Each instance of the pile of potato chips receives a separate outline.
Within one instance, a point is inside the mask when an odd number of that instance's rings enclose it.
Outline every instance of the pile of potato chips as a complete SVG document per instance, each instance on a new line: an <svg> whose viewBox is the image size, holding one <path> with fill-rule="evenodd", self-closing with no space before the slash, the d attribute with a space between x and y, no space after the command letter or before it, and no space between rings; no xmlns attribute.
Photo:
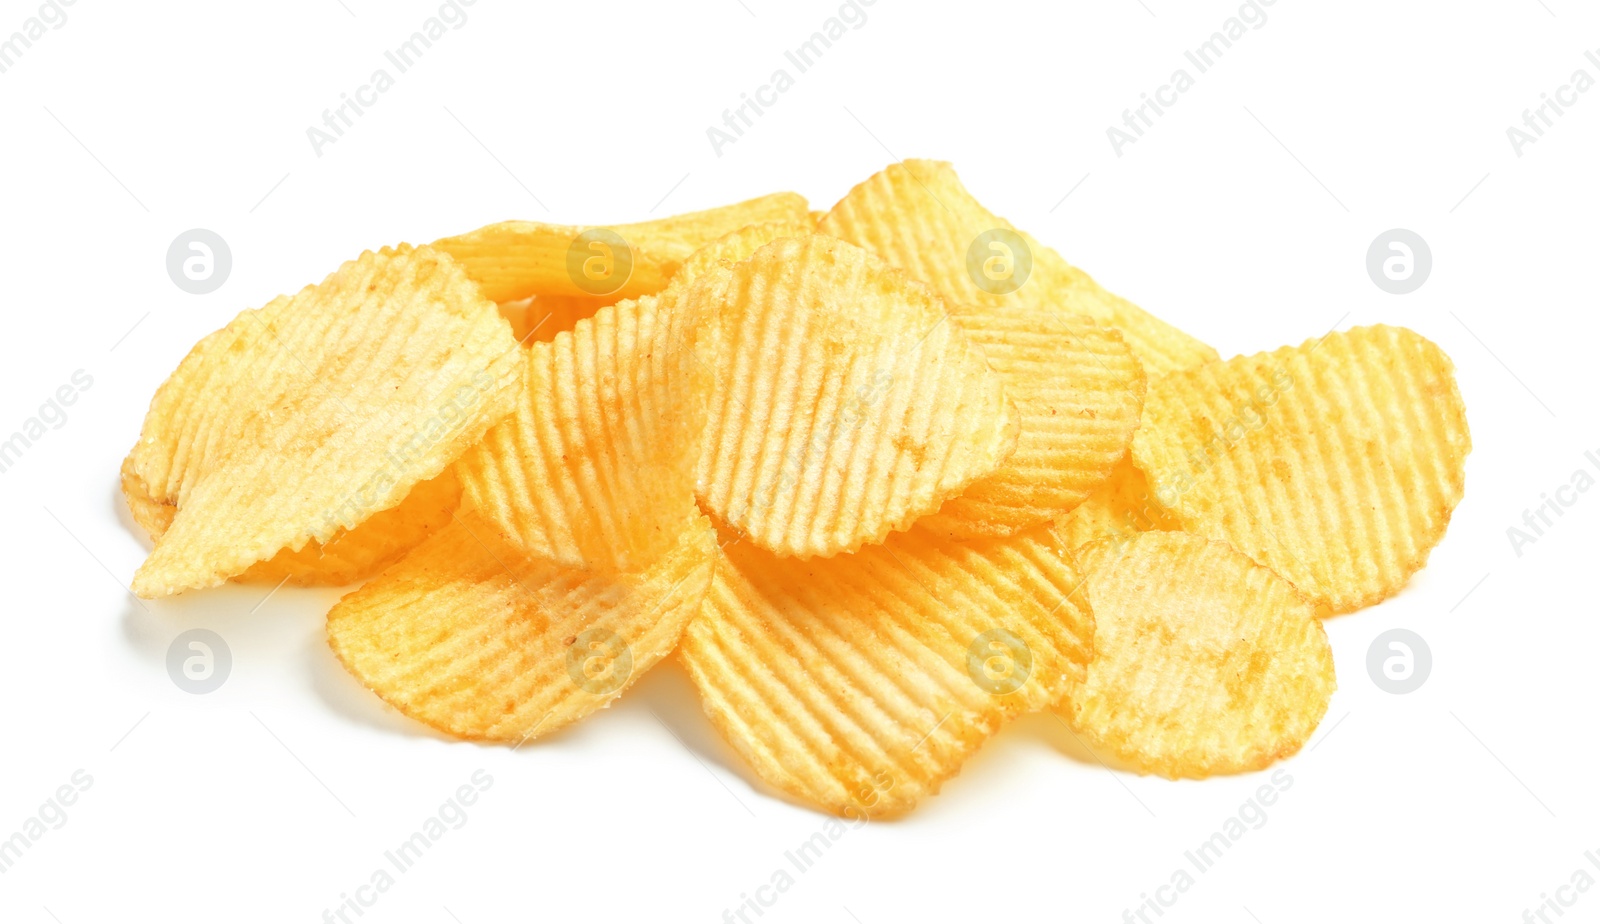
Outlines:
<svg viewBox="0 0 1600 924"><path fill-rule="evenodd" d="M1051 708L1100 754L1124 767L1181 778L1258 769L1299 750L1322 720L1336 681L1321 617L1367 606L1398 592L1427 559L1462 495L1470 435L1448 357L1405 328L1364 327L1233 360L1118 297L975 201L946 163L908 160L867 179L824 214L789 192L645 224L588 228L508 221L430 244L366 252L317 284L247 312L198 343L156 394L121 479L133 515L156 542L132 589L150 598L237 581L361 585L328 613L328 643L357 679L406 715L459 738L525 742L602 709L674 651L722 735L766 783L806 802L851 817L893 816L933 793L1008 719Z"/></svg>

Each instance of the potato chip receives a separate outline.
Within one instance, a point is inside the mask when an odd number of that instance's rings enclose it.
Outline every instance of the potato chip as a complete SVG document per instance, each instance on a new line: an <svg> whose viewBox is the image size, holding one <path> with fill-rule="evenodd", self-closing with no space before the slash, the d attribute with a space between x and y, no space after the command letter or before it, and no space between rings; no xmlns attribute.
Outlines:
<svg viewBox="0 0 1600 924"><path fill-rule="evenodd" d="M1151 531L1124 541L1103 540L1086 545L1077 552L1094 618L1094 654L1083 681L1072 683L1059 709L1092 747L1108 751L1138 770L1178 778L1257 770L1294 753L1308 740L1325 713L1336 684L1331 649L1311 606L1289 583L1226 544L1179 532Z"/></svg>
<svg viewBox="0 0 1600 924"><path fill-rule="evenodd" d="M654 296L606 307L548 343L534 343L527 352L527 381L513 414L494 427L457 465L472 506L524 553L572 569L638 569L660 557L677 540L686 522L698 516L694 502L694 473L705 423L710 369L693 354L702 325L687 307L670 307Z"/></svg>
<svg viewBox="0 0 1600 924"><path fill-rule="evenodd" d="M450 258L427 248L400 246L348 262L323 282L240 315L226 327L201 341L154 397L130 465L153 504L177 506L171 523L133 579L133 590L142 596L158 596L217 584L286 549L301 550L310 540L326 544L339 533L401 503L416 485L434 478L513 406L521 377L521 359L507 325Z"/></svg>
<svg viewBox="0 0 1600 924"><path fill-rule="evenodd" d="M1074 678L1081 681L1092 650L1093 618L1083 600L1076 570L1045 528L1005 539L956 543L919 530L890 537L886 543L820 561L780 558L742 541L727 539L706 604L687 630L679 654L714 725L763 780L785 793L843 816L874 817L902 814L956 773L966 758L1008 719L1052 704Z"/></svg>
<svg viewBox="0 0 1600 924"><path fill-rule="evenodd" d="M340 530L325 544L312 540L299 550L284 549L268 561L258 562L230 580L240 583L288 583L299 586L337 586L361 581L388 566L449 522L460 501L461 487L452 467L435 478L417 485L400 505L373 515L352 530ZM162 537L177 512L176 505L156 503L132 467L132 453L123 462L122 487L134 519L154 542Z"/></svg>
<svg viewBox="0 0 1600 924"><path fill-rule="evenodd" d="M716 546L710 523L703 518L682 532L670 552L638 573L577 571L528 557L499 538L494 527L468 512L367 584L343 598L327 616L328 643L345 667L372 691L406 715L450 735L472 739L521 742L556 730L608 705L649 668L675 648L686 623L695 615L713 574Z"/></svg>
<svg viewBox="0 0 1600 924"><path fill-rule="evenodd" d="M995 472L973 483L960 495L945 502L938 512L919 521L917 525L956 538L1006 535L1048 521L1082 503L1106 478L1125 451L1139 422L1145 386L1144 371L1115 330L1032 305L1020 304L1001 308L951 305L951 320L982 348L1018 408L1021 424L1017 448Z"/></svg>
<svg viewBox="0 0 1600 924"><path fill-rule="evenodd" d="M1124 454L1113 469L1109 478L1081 504L1056 520L1056 532L1064 548L1075 549L1088 542L1100 539L1128 540L1139 533L1152 530L1181 530L1179 522L1156 501L1142 472L1134 466L1128 454Z"/></svg>
<svg viewBox="0 0 1600 924"><path fill-rule="evenodd" d="M939 298L859 248L821 235L768 243L746 261L710 272L686 297L721 325L714 358L716 385L698 477L700 502L726 524L769 551L798 557L827 556L883 540L993 471L1017 445L1018 414L980 349L948 322Z"/></svg>
<svg viewBox="0 0 1600 924"><path fill-rule="evenodd" d="M1377 326L1330 334L1322 339L1163 377L1153 382L1133 450L1134 462L1149 475L1158 502L1173 512L1189 532L1224 540L1290 580L1326 614L1353 611L1399 592L1442 537L1464 489L1464 463L1472 442L1450 359L1433 343L1407 329Z"/></svg>
<svg viewBox="0 0 1600 924"><path fill-rule="evenodd" d="M489 299L505 303L533 296L607 297L613 301L654 293L663 289L685 259L708 242L750 224L769 221L804 221L809 217L808 203L795 193L778 193L718 208L639 223L610 226L566 226L524 221L502 222L435 242L433 246L457 258Z"/></svg>
<svg viewBox="0 0 1600 924"><path fill-rule="evenodd" d="M962 185L949 163L912 159L892 165L852 189L819 224L818 231L862 246L926 283L953 305L973 305L996 309L1024 305L1068 315L1083 315L1117 328L1148 374L1154 375L1218 360L1215 350L1121 298L1111 295L1055 253L985 209Z"/></svg>

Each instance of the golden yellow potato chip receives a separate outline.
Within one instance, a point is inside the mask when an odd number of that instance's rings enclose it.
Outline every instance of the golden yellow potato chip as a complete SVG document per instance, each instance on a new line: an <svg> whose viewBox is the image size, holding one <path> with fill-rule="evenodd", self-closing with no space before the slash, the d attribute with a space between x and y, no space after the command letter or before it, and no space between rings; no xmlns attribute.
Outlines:
<svg viewBox="0 0 1600 924"><path fill-rule="evenodd" d="M1464 491L1464 463L1472 444L1450 359L1432 342L1404 328L1376 326L1329 334L1325 338L1162 377L1153 383L1133 446L1134 462L1149 476L1157 501L1175 514L1188 532L1224 540L1290 580L1326 614L1353 611L1399 592L1441 538Z"/></svg>
<svg viewBox="0 0 1600 924"><path fill-rule="evenodd" d="M716 238L751 224L769 221L806 221L810 210L804 198L793 193L778 193L718 208L633 224L609 226L566 226L524 221L502 222L435 242L433 246L452 255L465 266L469 276L479 284L485 296L499 303L535 296L607 297L613 301L659 292L693 252Z"/></svg>
<svg viewBox="0 0 1600 924"><path fill-rule="evenodd" d="M1105 291L1084 273L980 205L963 186L949 163L912 159L892 165L852 189L819 224L818 231L863 246L930 286L953 305L974 305L997 309L1012 306L1029 306L1066 315L1083 315L1117 328L1150 376L1218 360L1215 350L1130 303Z"/></svg>
<svg viewBox="0 0 1600 924"><path fill-rule="evenodd" d="M932 293L853 245L820 235L772 242L741 263L709 272L684 299L721 325L714 358L716 385L697 479L701 503L727 525L769 551L803 558L849 551L903 529L996 468L1016 446L1019 416L981 350L944 319L944 306Z"/></svg>
<svg viewBox="0 0 1600 924"><path fill-rule="evenodd" d="M1142 472L1134 466L1128 454L1124 454L1114 467L1109 478L1082 503L1056 520L1056 532L1064 548L1075 549L1084 544L1099 539L1113 539L1125 541L1142 532L1153 530L1181 530L1181 524L1156 501Z"/></svg>
<svg viewBox="0 0 1600 924"><path fill-rule="evenodd" d="M456 737L520 742L556 730L609 704L650 667L673 650L706 593L715 563L715 535L704 517L684 530L669 553L638 573L577 571L527 557L499 538L494 527L468 512L364 586L346 596L329 612L327 630L330 646L346 668L373 692L411 718Z"/></svg>
<svg viewBox="0 0 1600 924"><path fill-rule="evenodd" d="M313 540L298 550L284 549L268 561L259 562L230 579L239 583L288 583L299 586L337 586L363 580L392 563L449 522L460 501L461 489L453 468L448 468L440 475L413 488L401 504L373 515L352 530L339 529L325 545ZM122 487L134 519L153 541L161 539L177 511L176 505L156 503L132 467L132 454L123 461Z"/></svg>
<svg viewBox="0 0 1600 924"><path fill-rule="evenodd" d="M727 540L705 605L685 633L679 654L714 725L763 780L797 798L843 816L874 817L901 814L937 789L1006 720L1055 702L1072 679L1081 680L1092 650L1093 618L1082 598L1076 569L1044 528L1001 540L947 541L919 530L890 537L886 543L824 560L781 559L746 542Z"/></svg>
<svg viewBox="0 0 1600 924"><path fill-rule="evenodd" d="M1310 604L1286 581L1226 544L1180 532L1150 531L1124 541L1100 540L1077 550L1094 619L1094 654L1083 681L1072 683L1059 709L1090 745L1113 754L1136 769L1172 777L1199 777L1260 769L1299 750L1320 723L1336 685L1331 649Z"/></svg>
<svg viewBox="0 0 1600 924"><path fill-rule="evenodd" d="M1105 481L1126 449L1139 422L1145 387L1144 371L1115 330L1032 305L1020 304L1001 308L951 305L951 318L983 351L1019 410L1021 425L1017 448L995 472L980 479L917 525L956 538L1003 536L1048 521L1080 504Z"/></svg>
<svg viewBox="0 0 1600 924"><path fill-rule="evenodd" d="M285 550L300 550L311 540L325 544L341 532L401 503L416 485L436 477L514 405L523 365L508 326L449 256L403 245L348 262L320 284L246 312L199 343L154 397L130 464L152 505L176 506L171 522L132 581L140 596L159 596L220 583Z"/></svg>
<svg viewBox="0 0 1600 924"><path fill-rule="evenodd" d="M695 517L694 478L710 395L709 368L693 354L702 325L688 308L668 306L665 298L647 297L606 307L549 342L534 343L527 352L527 378L515 409L457 464L472 507L526 554L572 569L636 570L660 557L676 541L686 522Z"/></svg>

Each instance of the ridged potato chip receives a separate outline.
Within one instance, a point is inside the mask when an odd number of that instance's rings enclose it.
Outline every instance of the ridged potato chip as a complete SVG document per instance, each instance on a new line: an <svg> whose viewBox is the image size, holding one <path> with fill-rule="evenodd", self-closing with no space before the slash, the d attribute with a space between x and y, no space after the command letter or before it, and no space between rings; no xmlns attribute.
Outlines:
<svg viewBox="0 0 1600 924"><path fill-rule="evenodd" d="M687 297L721 325L714 358L716 385L697 479L701 504L724 523L769 551L801 558L850 551L902 529L992 471L1015 449L1018 415L980 349L946 321L938 298L859 248L821 235L775 241L731 268L714 270Z"/></svg>
<svg viewBox="0 0 1600 924"><path fill-rule="evenodd" d="M714 209L632 224L609 226L567 226L525 221L502 222L435 242L433 246L456 257L489 299L508 303L532 296L608 297L613 301L655 293L664 288L686 258L710 241L748 225L768 221L804 221L810 216L807 200L793 193L778 193Z"/></svg>
<svg viewBox="0 0 1600 924"><path fill-rule="evenodd" d="M177 507L170 524L132 580L134 592L149 598L218 584L279 553L330 539L399 504L421 483L433 479L513 408L522 362L508 325L449 257L426 248L403 246L351 260L321 283L241 314L226 327L201 340L153 399L130 463L151 504Z"/></svg>
<svg viewBox="0 0 1600 924"><path fill-rule="evenodd" d="M1094 617L1093 657L1082 681L1072 683L1059 709L1091 746L1109 752L1136 769L1171 777L1198 777L1260 769L1299 750L1320 723L1336 685L1331 648L1310 604L1287 581L1225 544L1180 532L1150 531L1124 541L1104 540L1090 543L1076 552Z"/></svg>
<svg viewBox="0 0 1600 924"><path fill-rule="evenodd" d="M703 517L683 530L668 553L639 572L578 571L528 557L500 539L494 527L468 512L370 582L343 598L327 616L328 644L347 669L377 695L408 716L447 734L470 739L521 742L556 730L608 705L642 674L676 647L686 623L695 615L713 574L716 547L711 525Z"/></svg>
<svg viewBox="0 0 1600 924"><path fill-rule="evenodd" d="M513 412L457 463L470 505L525 554L576 570L624 570L640 568L660 557L677 540L686 522L695 517L694 479L710 391L709 368L693 353L703 325L689 307L648 296L604 308L550 342L533 343L527 353L527 381Z"/></svg>
<svg viewBox="0 0 1600 924"><path fill-rule="evenodd" d="M1144 371L1115 330L1031 305L1021 304L1003 308L951 305L951 320L981 347L1019 411L1021 426L1017 448L995 472L978 480L917 525L954 538L1001 537L1050 520L1079 505L1108 478L1116 461L1125 453L1139 420L1145 387Z"/></svg>
<svg viewBox="0 0 1600 924"><path fill-rule="evenodd" d="M373 515L352 530L340 530L325 544L312 540L299 550L284 549L268 561L258 562L230 580L240 583L277 583L283 581L298 586L339 586L365 579L391 564L449 522L461 499L461 488L453 468L448 468L439 476L416 486L399 505ZM176 505L156 503L132 466L132 454L125 459L122 470L122 490L135 520L153 541L161 539L177 511Z"/></svg>
<svg viewBox="0 0 1600 924"><path fill-rule="evenodd" d="M1092 650L1093 618L1078 589L1080 578L1045 528L1008 538L957 543L917 530L850 554L814 561L780 558L744 542L727 538L711 590L685 634L679 654L713 723L763 780L783 792L842 816L877 817L901 814L937 790L1007 719L1053 704L1073 679L1081 681Z"/></svg>
<svg viewBox="0 0 1600 924"><path fill-rule="evenodd" d="M1398 593L1440 540L1464 491L1464 464L1472 443L1450 359L1434 344L1406 328L1375 326L1349 330L1268 353L1240 357L1155 380L1147 397L1144 422L1134 438L1133 460L1149 477L1158 501L1177 516L1187 531L1225 541L1287 578L1327 614L1352 611Z"/></svg>
<svg viewBox="0 0 1600 924"><path fill-rule="evenodd" d="M909 160L889 167L855 187L819 222L818 231L862 246L929 285L953 305L977 305L995 309L1024 305L1065 315L1082 315L1117 328L1149 376L1218 360L1217 351L1123 299L1106 292L1087 275L983 207L967 191L948 162Z"/></svg>
<svg viewBox="0 0 1600 924"><path fill-rule="evenodd" d="M1127 540L1144 531L1181 529L1181 524L1156 501L1143 473L1133 465L1129 454L1124 454L1114 467L1109 478L1082 503L1056 520L1056 533L1065 548L1075 549L1084 544L1099 539Z"/></svg>

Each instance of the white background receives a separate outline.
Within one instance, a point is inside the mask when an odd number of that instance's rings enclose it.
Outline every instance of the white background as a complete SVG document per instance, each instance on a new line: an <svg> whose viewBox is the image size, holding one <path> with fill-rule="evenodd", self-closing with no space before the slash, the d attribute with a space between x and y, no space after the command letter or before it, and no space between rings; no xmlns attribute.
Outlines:
<svg viewBox="0 0 1600 924"><path fill-rule="evenodd" d="M504 218L623 223L794 188L822 208L896 157L949 159L978 198L1121 293L1233 356L1377 321L1411 326L1455 358L1475 442L1464 501L1428 566L1397 599L1329 622L1341 686L1311 748L1285 763L1293 788L1161 921L1518 921L1600 849L1594 721L1600 490L1589 492L1519 557L1505 532L1600 450L1594 351L1600 92L1590 91L1518 158L1505 129L1566 81L1600 43L1600 15L1575 0L1459 4L1283 0L1119 159L1105 134L1237 9L1236 3L1165 0L952 5L882 0L719 158L705 135L838 8L830 2L560 3L483 0L335 144L316 156L305 134L438 7L432 0L309 0L265 4L79 2L0 79L2 431L8 435L79 368L94 378L67 418L0 477L5 603L0 653L0 839L11 834L80 767L94 784L0 881L0 920L21 922L321 920L480 767L495 781L469 814L361 920L475 924L515 920L721 921L826 820L758 784L711 729L681 671L663 664L612 709L517 752L444 740L390 711L343 673L322 642L322 617L338 592L235 587L138 605L124 590L147 545L124 511L115 481L152 392L194 342L241 310L316 280L366 247L425 240ZM759 920L878 924L909 920L1120 920L1233 814L1267 774L1179 783L1104 770L1048 715L1008 726L953 781L906 819L850 831ZM168 243L194 226L218 231L232 246L233 275L213 295L184 295L165 273ZM1364 270L1368 243L1393 226L1420 232L1434 253L1431 279L1406 297L1381 293ZM163 665L172 638L198 625L219 631L233 651L232 677L205 697L178 691ZM1363 666L1371 640L1393 626L1420 632L1434 652L1432 677L1410 696L1380 692ZM19 27L38 4L3 0L0 35ZM1568 914L1600 916L1600 887Z"/></svg>

